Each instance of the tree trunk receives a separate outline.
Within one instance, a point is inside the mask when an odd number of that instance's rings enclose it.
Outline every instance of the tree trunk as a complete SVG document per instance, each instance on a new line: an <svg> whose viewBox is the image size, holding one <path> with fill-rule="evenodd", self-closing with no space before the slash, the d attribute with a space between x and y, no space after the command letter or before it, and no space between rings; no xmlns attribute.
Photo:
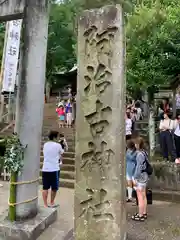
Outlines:
<svg viewBox="0 0 180 240"><path fill-rule="evenodd" d="M18 178L18 182L25 181L32 181L37 180L36 182L24 185L17 185L17 196L16 201L22 203L17 206L16 211L17 219L22 219L32 217L36 215L38 210L38 199L37 201L39 181L38 180L39 176L40 150L42 127L43 118L44 100L45 75L46 65L47 36L48 36L48 0L42 0L40 1L26 1L26 4L24 18L24 25L23 38L24 42L22 56L23 56L22 65L22 69L19 86L19 99L18 103L19 111L19 115L17 118L17 127L20 140L23 145L27 145L24 154L24 166L21 174Z"/></svg>
<svg viewBox="0 0 180 240"><path fill-rule="evenodd" d="M172 106L173 118L177 117L176 116L176 89L173 89L173 95Z"/></svg>
<svg viewBox="0 0 180 240"><path fill-rule="evenodd" d="M50 101L50 95L51 85L47 80L46 82L46 90L45 91L46 95L45 93L46 97L46 102L49 103Z"/></svg>

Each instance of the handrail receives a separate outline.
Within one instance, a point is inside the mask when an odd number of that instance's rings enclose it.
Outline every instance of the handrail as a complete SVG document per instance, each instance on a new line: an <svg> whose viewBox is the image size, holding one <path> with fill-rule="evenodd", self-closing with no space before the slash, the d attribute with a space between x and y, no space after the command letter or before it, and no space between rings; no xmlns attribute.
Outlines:
<svg viewBox="0 0 180 240"><path fill-rule="evenodd" d="M8 112L2 116L2 120L7 116L8 116Z"/></svg>
<svg viewBox="0 0 180 240"><path fill-rule="evenodd" d="M3 128L0 132L1 133L5 132L5 131L13 126L14 126L14 121L12 121L9 125Z"/></svg>

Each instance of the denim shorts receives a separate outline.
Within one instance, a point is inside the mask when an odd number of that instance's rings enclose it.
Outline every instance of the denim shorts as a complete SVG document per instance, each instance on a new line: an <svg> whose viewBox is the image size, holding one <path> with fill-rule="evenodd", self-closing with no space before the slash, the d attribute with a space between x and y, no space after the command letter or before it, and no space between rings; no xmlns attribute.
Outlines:
<svg viewBox="0 0 180 240"><path fill-rule="evenodd" d="M128 174L126 174L126 180L128 181L132 181L133 179L133 177Z"/></svg>
<svg viewBox="0 0 180 240"><path fill-rule="evenodd" d="M141 190L146 189L147 185L147 183L144 183L136 182L136 188L137 190Z"/></svg>

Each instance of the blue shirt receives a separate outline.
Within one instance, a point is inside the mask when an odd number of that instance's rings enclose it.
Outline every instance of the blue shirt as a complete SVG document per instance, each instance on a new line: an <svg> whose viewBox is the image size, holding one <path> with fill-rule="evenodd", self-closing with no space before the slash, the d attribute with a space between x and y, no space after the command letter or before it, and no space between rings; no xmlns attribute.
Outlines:
<svg viewBox="0 0 180 240"><path fill-rule="evenodd" d="M128 149L126 152L126 175L129 175L127 176L132 177L134 174L136 166L136 160L137 152L133 150Z"/></svg>

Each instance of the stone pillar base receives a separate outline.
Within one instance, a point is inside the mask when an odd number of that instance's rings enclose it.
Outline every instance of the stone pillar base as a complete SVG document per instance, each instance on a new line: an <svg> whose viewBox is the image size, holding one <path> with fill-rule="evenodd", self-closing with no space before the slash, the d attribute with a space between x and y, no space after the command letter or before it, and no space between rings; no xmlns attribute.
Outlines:
<svg viewBox="0 0 180 240"><path fill-rule="evenodd" d="M38 215L34 218L30 220L25 221L21 223L20 222L16 223L12 223L7 220L7 211L3 214L0 217L0 240L34 240L38 238L44 230L48 228L52 223L56 221L57 217L57 211L56 209L46 208L40 208L39 211Z"/></svg>

